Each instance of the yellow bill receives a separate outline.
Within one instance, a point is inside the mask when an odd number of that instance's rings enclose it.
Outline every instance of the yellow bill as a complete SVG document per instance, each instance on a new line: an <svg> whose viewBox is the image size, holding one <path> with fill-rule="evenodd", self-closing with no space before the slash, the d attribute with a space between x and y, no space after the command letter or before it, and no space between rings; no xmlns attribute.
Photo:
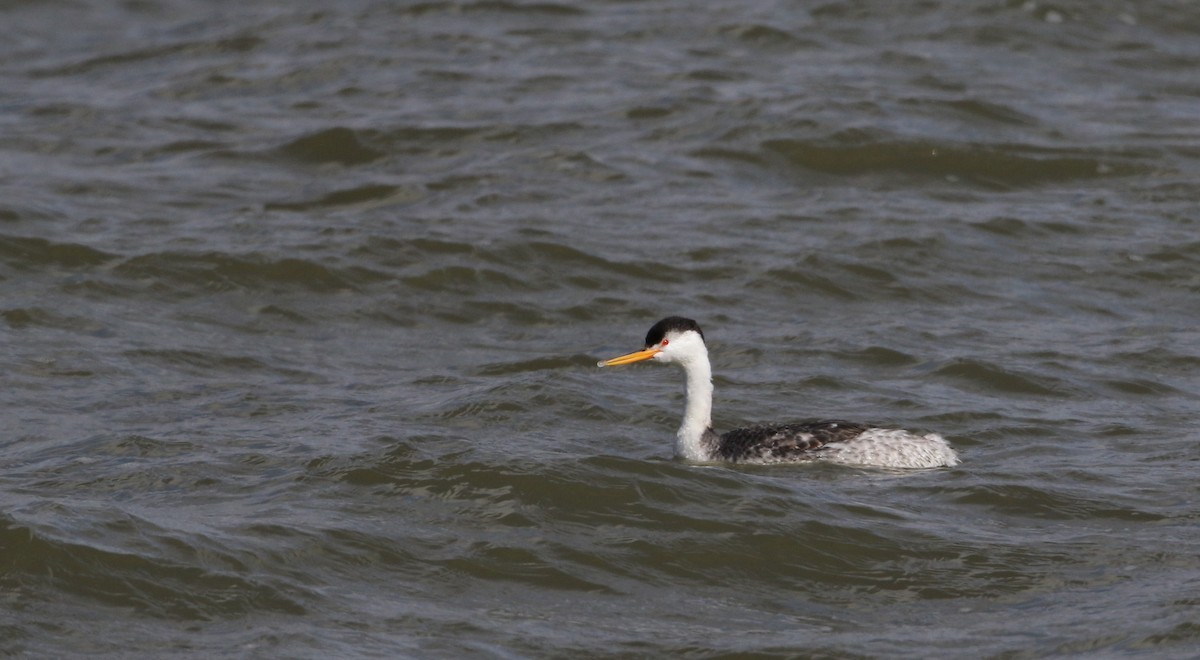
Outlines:
<svg viewBox="0 0 1200 660"><path fill-rule="evenodd" d="M598 367L618 366L633 363L650 359L662 351L656 348L649 348L643 350L634 352L607 360L602 360L597 363Z"/></svg>

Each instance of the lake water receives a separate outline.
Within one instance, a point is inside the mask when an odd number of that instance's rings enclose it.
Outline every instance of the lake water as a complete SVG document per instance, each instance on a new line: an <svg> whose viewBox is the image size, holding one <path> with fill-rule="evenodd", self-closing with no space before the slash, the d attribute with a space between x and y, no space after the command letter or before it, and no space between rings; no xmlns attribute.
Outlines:
<svg viewBox="0 0 1200 660"><path fill-rule="evenodd" d="M1188 2L701 2L693 1L231 2L0 2L0 299L3 363L0 381L0 652L35 657L958 657L1196 657L1200 650L1200 5ZM652 322L675 313L701 322L714 360L717 428L831 416L945 434L964 459L955 469L897 472L823 465L697 467L670 458L682 402L682 374L653 364L600 371L595 360L636 349Z"/></svg>

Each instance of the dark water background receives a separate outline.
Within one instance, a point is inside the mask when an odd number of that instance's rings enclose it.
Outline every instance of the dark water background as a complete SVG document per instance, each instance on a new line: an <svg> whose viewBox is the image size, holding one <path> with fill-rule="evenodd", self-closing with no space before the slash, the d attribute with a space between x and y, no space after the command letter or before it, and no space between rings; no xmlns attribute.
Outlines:
<svg viewBox="0 0 1200 660"><path fill-rule="evenodd" d="M1200 385L1200 6L1193 2L506 2L108 2L0 1L0 412L0 652L40 657L508 657L790 655L854 657L1193 657L1200 652L1200 457L1197 407ZM943 432L963 455L958 469L896 473L819 465L763 468L698 467L669 460L682 397L680 373L650 366L599 372L594 360L637 348L648 325L666 314L691 315L704 325L715 363L718 427L828 415Z"/></svg>

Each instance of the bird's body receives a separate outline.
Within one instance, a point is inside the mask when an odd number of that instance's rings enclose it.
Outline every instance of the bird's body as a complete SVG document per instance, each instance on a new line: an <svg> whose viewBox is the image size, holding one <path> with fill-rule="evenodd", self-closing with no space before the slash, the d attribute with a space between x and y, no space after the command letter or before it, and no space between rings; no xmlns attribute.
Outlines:
<svg viewBox="0 0 1200 660"><path fill-rule="evenodd" d="M695 321L680 317L669 317L655 324L647 334L644 350L600 362L599 366L614 366L645 360L680 364L686 374L686 401L684 419L676 435L675 452L680 458L702 462L721 461L763 463L803 462L819 460L856 465L903 468L925 468L957 465L957 454L940 435L914 433L837 420L815 421L738 429L722 434L713 431L711 422L712 392L711 368L702 332Z"/></svg>

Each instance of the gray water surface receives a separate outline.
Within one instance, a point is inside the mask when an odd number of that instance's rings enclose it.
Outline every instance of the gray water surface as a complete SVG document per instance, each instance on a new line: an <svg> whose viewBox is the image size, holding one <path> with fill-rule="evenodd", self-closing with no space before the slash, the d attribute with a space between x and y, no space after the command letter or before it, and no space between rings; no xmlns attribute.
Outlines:
<svg viewBox="0 0 1200 660"><path fill-rule="evenodd" d="M638 657L743 655L869 657L1193 657L1200 653L1200 551L1197 408L1200 391L1200 8L1193 3L895 2L173 2L0 2L0 347L0 652L38 657ZM670 442L682 407L682 374L653 364L598 371L595 360L639 348L647 327L670 313L697 318L715 363L717 427L831 416L945 434L964 459L956 469L898 472L830 466L695 466L671 460Z"/></svg>

